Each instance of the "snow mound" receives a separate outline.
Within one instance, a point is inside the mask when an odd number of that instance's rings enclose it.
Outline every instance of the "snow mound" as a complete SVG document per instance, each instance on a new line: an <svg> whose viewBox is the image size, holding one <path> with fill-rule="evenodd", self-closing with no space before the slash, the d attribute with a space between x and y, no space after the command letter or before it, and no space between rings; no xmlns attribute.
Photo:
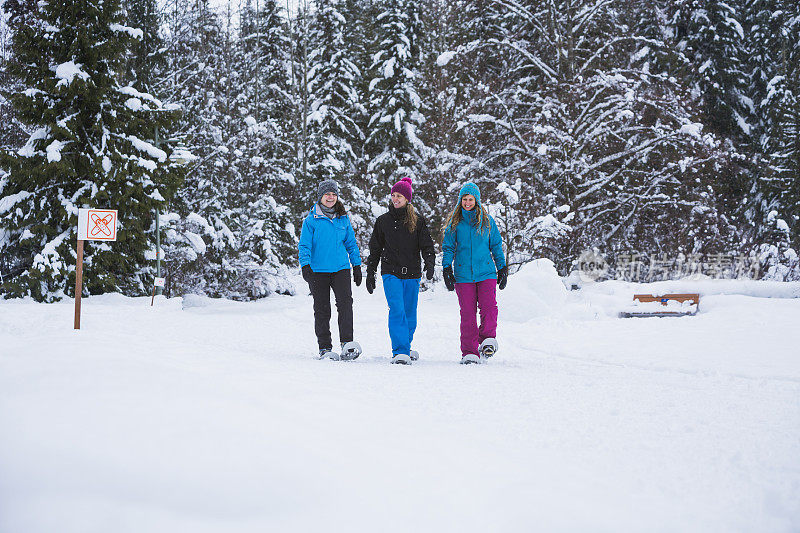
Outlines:
<svg viewBox="0 0 800 533"><path fill-rule="evenodd" d="M557 272L554 263L549 259L541 258L524 265L519 271L509 278L509 286L503 291L498 291L499 306L503 315L503 319L515 322L524 322L539 317L550 317L556 314L561 314L567 299L568 292Z"/></svg>
<svg viewBox="0 0 800 533"><path fill-rule="evenodd" d="M601 294L630 298L635 294L699 293L702 297L716 295L739 295L760 298L778 298L789 299L800 298L800 282L785 282L765 280L735 279L687 279L640 283L636 283L619 280L610 280L593 283L586 283L581 286L581 291L585 296Z"/></svg>
<svg viewBox="0 0 800 533"><path fill-rule="evenodd" d="M209 307L214 303L213 299L203 294L189 293L191 294L185 294L182 299L182 308L185 309L192 308Z"/></svg>

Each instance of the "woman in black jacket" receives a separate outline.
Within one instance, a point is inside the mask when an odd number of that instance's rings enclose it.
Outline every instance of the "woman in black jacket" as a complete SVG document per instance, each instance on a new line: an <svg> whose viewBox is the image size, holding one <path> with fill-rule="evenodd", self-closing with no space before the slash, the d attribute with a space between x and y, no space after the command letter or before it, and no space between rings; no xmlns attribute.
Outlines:
<svg viewBox="0 0 800 533"><path fill-rule="evenodd" d="M376 221L369 244L370 253L367 265L366 288L371 295L376 287L376 272L380 261L383 286L389 309L388 327L392 343L392 363L409 364L418 358L418 353L410 348L416 327L418 294L422 271L420 257L424 258L424 266L427 279L433 279L435 262L435 249L425 219L417 213L410 201L413 195L412 180L404 177L392 187L390 211L380 216Z"/></svg>

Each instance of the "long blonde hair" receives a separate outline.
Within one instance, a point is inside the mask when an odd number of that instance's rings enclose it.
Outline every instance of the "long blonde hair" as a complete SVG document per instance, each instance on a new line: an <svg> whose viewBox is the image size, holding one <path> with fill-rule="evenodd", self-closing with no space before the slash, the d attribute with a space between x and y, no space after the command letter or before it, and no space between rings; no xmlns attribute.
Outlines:
<svg viewBox="0 0 800 533"><path fill-rule="evenodd" d="M405 220L404 222L406 226L410 233L414 233L416 229L418 221L418 216L415 209L411 203L408 203L407 206Z"/></svg>
<svg viewBox="0 0 800 533"><path fill-rule="evenodd" d="M447 229L451 227L454 232L456 226L459 224L463 217L461 201L460 197L458 203L448 216L442 231L442 234L446 233ZM480 209L479 220L479 227L481 235L488 228L490 227L490 223L488 214L482 204L475 204Z"/></svg>

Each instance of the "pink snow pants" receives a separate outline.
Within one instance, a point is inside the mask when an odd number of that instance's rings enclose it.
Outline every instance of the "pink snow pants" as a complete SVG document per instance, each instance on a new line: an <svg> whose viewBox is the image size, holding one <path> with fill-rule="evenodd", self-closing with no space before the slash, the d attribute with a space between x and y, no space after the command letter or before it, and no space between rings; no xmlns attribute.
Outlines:
<svg viewBox="0 0 800 533"><path fill-rule="evenodd" d="M460 326L462 356L468 354L478 354L479 345L487 338L496 338L498 311L496 300L497 279L488 279L480 282L466 283L456 283L455 288L459 300L461 321ZM476 313L480 308L480 327L478 327Z"/></svg>

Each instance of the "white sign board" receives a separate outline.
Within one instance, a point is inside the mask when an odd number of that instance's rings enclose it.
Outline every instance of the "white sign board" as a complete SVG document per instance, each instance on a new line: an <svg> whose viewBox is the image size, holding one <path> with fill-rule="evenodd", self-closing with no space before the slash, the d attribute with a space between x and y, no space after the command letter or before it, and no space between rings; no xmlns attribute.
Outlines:
<svg viewBox="0 0 800 533"><path fill-rule="evenodd" d="M155 279L154 286L157 287L165 287L165 278L161 278L157 277Z"/></svg>
<svg viewBox="0 0 800 533"><path fill-rule="evenodd" d="M117 210L87 209L79 209L78 221L77 240L89 240L116 241L117 235Z"/></svg>

